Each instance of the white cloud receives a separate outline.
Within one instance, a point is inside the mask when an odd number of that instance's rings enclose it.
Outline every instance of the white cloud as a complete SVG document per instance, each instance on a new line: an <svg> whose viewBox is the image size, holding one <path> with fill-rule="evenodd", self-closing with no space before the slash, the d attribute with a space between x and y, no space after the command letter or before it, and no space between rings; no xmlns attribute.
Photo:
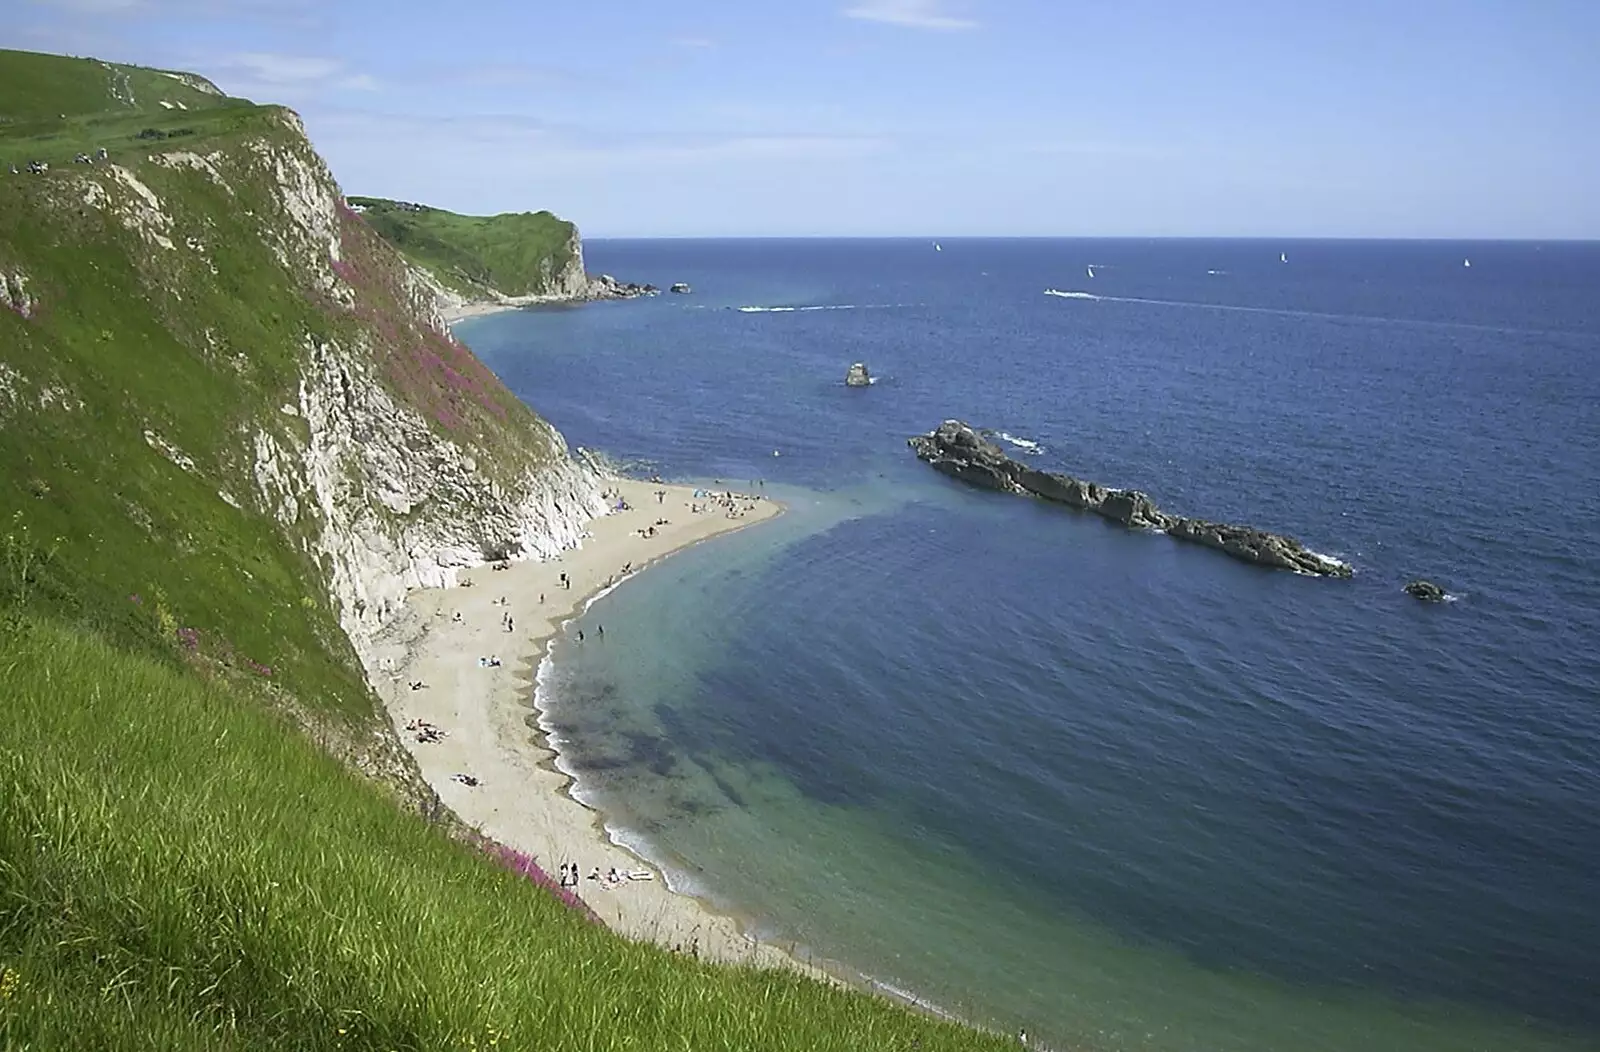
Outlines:
<svg viewBox="0 0 1600 1052"><path fill-rule="evenodd" d="M299 84L325 82L341 71L343 63L333 59L259 52L234 53L220 60L222 67L241 72L257 81L282 84Z"/></svg>
<svg viewBox="0 0 1600 1052"><path fill-rule="evenodd" d="M265 52L238 52L195 63L194 67L212 79L228 93L271 103L301 103L330 90L371 92L379 89L379 82L370 74L351 71L341 59Z"/></svg>
<svg viewBox="0 0 1600 1052"><path fill-rule="evenodd" d="M847 17L921 29L944 30L966 30L976 28L979 24L974 20L949 14L943 10L944 0L863 0L858 4L843 11Z"/></svg>
<svg viewBox="0 0 1600 1052"><path fill-rule="evenodd" d="M762 135L598 133L583 127L545 124L535 118L486 116L440 119L354 110L305 114L309 132L349 192L396 196L469 211L515 210L569 199L571 185L632 185L627 193L653 199L662 178L695 187L734 179L749 187L772 186L797 172L827 173L856 160L894 155L897 148L892 140L867 136L796 134L780 131Z"/></svg>
<svg viewBox="0 0 1600 1052"><path fill-rule="evenodd" d="M316 0L30 0L30 6L71 15L95 15L134 19L193 18L227 19L238 18L269 23L305 25L316 13Z"/></svg>
<svg viewBox="0 0 1600 1052"><path fill-rule="evenodd" d="M75 14L94 15L121 15L137 13L147 6L141 0L33 0L34 6L60 10Z"/></svg>

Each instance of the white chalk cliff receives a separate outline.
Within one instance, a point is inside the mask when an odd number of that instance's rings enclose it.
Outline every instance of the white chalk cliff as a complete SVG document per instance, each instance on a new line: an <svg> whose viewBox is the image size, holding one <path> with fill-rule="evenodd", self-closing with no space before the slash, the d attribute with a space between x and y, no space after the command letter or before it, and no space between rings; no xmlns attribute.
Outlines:
<svg viewBox="0 0 1600 1052"><path fill-rule="evenodd" d="M199 153L148 147L149 151L16 186L38 197L32 204L64 222L109 223L137 257L149 299L159 304L190 351L217 369L234 371L259 389L256 370L265 359L298 361L299 381L259 409L241 409L236 433L217 436L219 448L176 451L153 421L145 439L186 472L205 479L226 504L270 516L287 539L318 566L343 629L372 680L371 640L396 614L409 589L453 584L461 570L494 559L547 558L578 543L587 520L603 509L601 477L586 463L574 459L559 432L521 405L451 336L445 320L449 300L431 277L413 270L354 213L293 112L283 110L241 142ZM193 300L223 288L220 245L246 246L253 288L268 281L290 290L288 302L313 306L303 332L269 348L243 346L215 335ZM16 265L0 269L0 305L27 320L38 306L29 275ZM551 277L555 291L583 299L590 292L578 245L571 265ZM0 373L0 411L49 379L42 364L37 378Z"/></svg>

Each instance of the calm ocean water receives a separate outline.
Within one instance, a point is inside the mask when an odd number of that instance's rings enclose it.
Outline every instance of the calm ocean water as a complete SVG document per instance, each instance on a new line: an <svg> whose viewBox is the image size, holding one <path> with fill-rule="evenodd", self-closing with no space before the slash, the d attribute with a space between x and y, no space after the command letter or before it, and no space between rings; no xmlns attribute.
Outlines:
<svg viewBox="0 0 1600 1052"><path fill-rule="evenodd" d="M693 295L492 316L460 332L513 389L579 444L599 448L649 473L766 488L794 505L779 523L682 554L595 604L585 619L606 624L605 646L559 643L541 689L583 796L687 886L748 917L754 929L987 1025L1027 1029L1055 1048L1188 1050L1600 1048L1600 339L1600 245L959 240L929 241L595 242L589 265L631 280L692 283ZM1168 510L1278 529L1355 565L1353 581L1298 579L1043 504L964 489L913 460L904 440L953 416L1040 445L1036 465L1149 492ZM1399 591L1413 575L1441 581L1458 601L1425 607ZM845 367L862 359L882 380L869 390L844 388Z"/></svg>

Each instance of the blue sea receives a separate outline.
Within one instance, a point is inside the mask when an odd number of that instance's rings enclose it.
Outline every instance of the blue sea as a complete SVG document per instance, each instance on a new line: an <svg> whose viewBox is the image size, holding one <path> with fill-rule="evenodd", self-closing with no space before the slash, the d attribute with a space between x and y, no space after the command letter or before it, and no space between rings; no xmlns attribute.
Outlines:
<svg viewBox="0 0 1600 1052"><path fill-rule="evenodd" d="M476 318L458 331L515 392L580 445L604 451L639 473L762 491L791 505L777 522L686 551L596 602L573 627L604 623L604 645L557 642L539 692L580 796L681 886L742 917L753 933L984 1026L1027 1031L1045 1048L1101 1050L1600 1049L1600 244L1067 240L688 241L591 242L590 269L693 293ZM1166 510L1284 532L1355 567L1351 581L1275 573L1057 506L962 487L913 459L905 440L949 417L1005 433L1012 454L1038 467L1146 491ZM1443 584L1452 601L1427 606L1400 591L1419 575ZM855 360L880 379L866 390L842 384Z"/></svg>

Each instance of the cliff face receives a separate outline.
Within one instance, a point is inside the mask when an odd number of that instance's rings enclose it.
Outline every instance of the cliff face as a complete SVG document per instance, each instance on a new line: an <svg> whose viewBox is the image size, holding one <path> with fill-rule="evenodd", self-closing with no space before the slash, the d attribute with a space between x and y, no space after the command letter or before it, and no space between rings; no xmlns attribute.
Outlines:
<svg viewBox="0 0 1600 1052"><path fill-rule="evenodd" d="M449 333L437 284L415 271L352 209L292 112L243 105L202 120L169 143L112 139L104 163L54 164L47 174L0 177L0 462L0 492L32 537L58 537L50 594L65 608L88 608L130 638L192 630L223 662L258 670L298 696L349 695L356 657L369 676L368 645L411 587L450 584L462 568L501 558L547 557L577 543L587 519L603 509L600 477L573 458L560 434L524 406ZM562 295L587 288L575 239L569 262L550 270L551 287ZM151 594L160 595L161 615L147 619Z"/></svg>
<svg viewBox="0 0 1600 1052"><path fill-rule="evenodd" d="M305 522L345 630L365 665L372 636L392 619L409 588L452 585L461 569L504 558L547 558L577 543L587 520L603 509L598 475L572 458L560 433L520 405L449 333L434 284L398 258L349 211L334 180L290 115L291 137L262 150L286 224L282 236L286 267L357 317L367 314L372 327L337 338L306 338L294 400L280 407L278 419L258 424L251 438L257 499L288 530ZM581 246L573 246L577 280L583 281ZM570 284L570 265L557 278Z"/></svg>

